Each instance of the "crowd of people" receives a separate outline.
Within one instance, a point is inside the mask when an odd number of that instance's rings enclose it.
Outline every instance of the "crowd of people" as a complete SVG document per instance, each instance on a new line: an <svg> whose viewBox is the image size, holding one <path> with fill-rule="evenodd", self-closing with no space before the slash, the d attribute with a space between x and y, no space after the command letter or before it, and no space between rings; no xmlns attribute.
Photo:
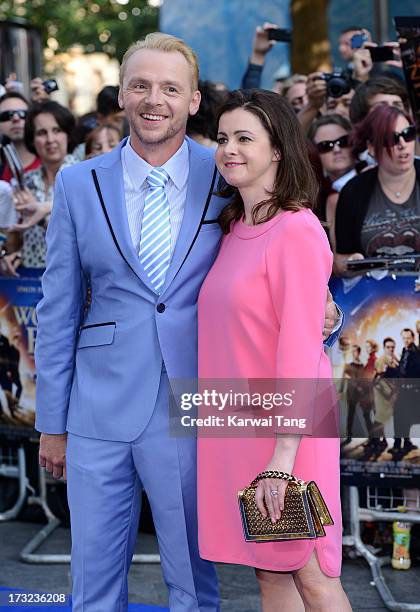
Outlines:
<svg viewBox="0 0 420 612"><path fill-rule="evenodd" d="M339 480L339 439L289 436L270 438L201 438L198 443L198 527L196 512L196 439L170 437L167 430L169 380L174 378L235 379L330 379L333 371L323 345L333 344L342 323L327 288L331 273L350 275L346 262L366 257L419 252L420 195L415 157L416 132L401 75L397 43L390 43L396 57L381 72L369 62L369 32L354 26L341 33L339 49L346 66L340 73L293 75L270 92L259 89L265 56L273 46L268 34L274 23L256 29L251 58L240 90L230 92L220 83L199 82L195 53L181 40L155 32L129 48L121 66L120 87L106 87L98 96L96 111L76 120L68 109L50 100L37 79L34 102L10 91L0 99L0 130L20 154L22 174L4 164L5 217L15 221L2 225L6 235L2 270L5 275L43 274L43 297L37 309L37 422L41 465L58 478L67 470L73 537L73 606L81 611L88 601L104 609L127 608L127 578L140 506L140 486L148 493L161 547L161 558L172 610L220 609L213 561L245 564L256 569L264 610L290 609L351 610L341 584L341 522ZM237 510L237 490L260 473L254 499L262 517L274 525L281 519L289 474L319 482L334 521L321 540L245 542ZM368 363L360 363L360 347L354 346L354 370L376 371L376 342L368 340ZM414 349L404 328L405 349L397 366L401 372ZM360 49L352 49L353 36L363 33L367 40ZM401 410L395 432L407 431L406 414ZM382 374L397 361L381 360ZM374 422L364 418L371 436Z"/></svg>
<svg viewBox="0 0 420 612"><path fill-rule="evenodd" d="M420 208L419 171L416 160L416 130L402 74L398 43L387 43L393 50L396 59L380 64L372 63L368 47L373 45L369 31L352 25L341 32L338 48L345 68L330 75L320 72L305 75L297 74L274 82L273 89L291 105L308 136L311 158L318 175L320 188L316 212L327 232L334 255L334 272L338 275L348 274L346 261L376 255L400 255L420 251ZM3 143L12 142L22 165L25 180L19 186L5 160L2 167L0 189L1 198L0 225L7 237L0 272L5 275L27 275L29 269L40 275L45 265L45 232L51 210L54 177L59 168L110 151L128 132L127 120L118 103L118 86L107 86L98 94L96 110L75 120L69 110L51 102L41 79L36 77L31 84L31 101L25 98L13 80L0 100L0 133ZM197 115L189 117L187 134L205 146L216 147L216 113L228 89L223 84L200 80L201 104ZM242 89L259 88L266 55L275 44L268 35L275 23L256 28L250 60L242 80ZM362 48L353 48L352 39L363 35ZM45 122L51 126L49 132L39 125ZM11 189L4 183L13 183Z"/></svg>
<svg viewBox="0 0 420 612"><path fill-rule="evenodd" d="M52 100L43 87L43 81L39 77L31 82L32 99L28 101L21 92L14 90L16 81L0 99L0 133L3 145L12 144L17 155L17 165L11 168L7 158L3 156L0 179L1 190L0 225L6 239L3 243L4 254L1 263L1 274L8 276L40 276L45 268L45 234L52 206L55 177L60 169L109 151L117 145L126 133L124 114L118 105L118 86L107 86L97 95L97 110L77 119L69 109Z"/></svg>

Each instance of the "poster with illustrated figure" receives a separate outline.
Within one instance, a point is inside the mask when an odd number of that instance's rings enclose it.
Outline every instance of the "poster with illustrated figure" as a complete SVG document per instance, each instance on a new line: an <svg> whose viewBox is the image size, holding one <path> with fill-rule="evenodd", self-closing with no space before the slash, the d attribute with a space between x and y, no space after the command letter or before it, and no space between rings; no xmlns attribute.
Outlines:
<svg viewBox="0 0 420 612"><path fill-rule="evenodd" d="M0 434L10 439L17 436L31 436L34 432L33 428L35 419L35 374L34 353L36 338L37 324L35 308L42 295L40 280L24 279L0 278Z"/></svg>
<svg viewBox="0 0 420 612"><path fill-rule="evenodd" d="M344 311L345 323L340 339L330 351L333 370L340 401L341 461L342 476L366 481L375 480L398 485L397 481L411 485L420 484L420 286L418 274L375 273L376 278L369 274L348 279L332 279L330 285L335 300Z"/></svg>

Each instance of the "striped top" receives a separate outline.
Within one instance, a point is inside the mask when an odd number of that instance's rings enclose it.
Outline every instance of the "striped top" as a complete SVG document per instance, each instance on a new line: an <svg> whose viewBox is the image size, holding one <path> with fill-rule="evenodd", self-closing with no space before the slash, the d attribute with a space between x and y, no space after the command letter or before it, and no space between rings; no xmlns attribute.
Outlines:
<svg viewBox="0 0 420 612"><path fill-rule="evenodd" d="M129 140L122 150L122 162L124 182L125 198L129 227L133 245L137 253L139 252L142 221L145 199L148 188L147 177L153 168L134 151ZM170 213L171 239L171 256L174 250L181 226L185 207L189 170L189 152L186 139L183 144L173 156L161 167L165 169L169 176L168 182L165 188L169 203Z"/></svg>

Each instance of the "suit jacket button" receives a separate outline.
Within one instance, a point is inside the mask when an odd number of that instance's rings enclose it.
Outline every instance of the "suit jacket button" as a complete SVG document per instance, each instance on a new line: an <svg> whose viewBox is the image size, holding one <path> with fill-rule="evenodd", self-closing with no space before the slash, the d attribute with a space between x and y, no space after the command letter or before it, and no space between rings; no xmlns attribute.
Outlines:
<svg viewBox="0 0 420 612"><path fill-rule="evenodd" d="M163 313L165 311L166 307L164 303L159 303L156 308L158 313Z"/></svg>

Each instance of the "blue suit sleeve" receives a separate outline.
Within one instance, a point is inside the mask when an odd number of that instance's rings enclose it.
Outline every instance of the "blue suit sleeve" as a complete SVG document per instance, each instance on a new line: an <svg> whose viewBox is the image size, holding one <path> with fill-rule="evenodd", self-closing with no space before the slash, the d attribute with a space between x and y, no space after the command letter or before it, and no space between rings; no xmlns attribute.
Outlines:
<svg viewBox="0 0 420 612"><path fill-rule="evenodd" d="M44 433L57 434L66 432L67 414L73 377L76 345L78 332L80 326L84 301L82 276L82 272L74 226L71 217L66 197L62 173L57 174L53 208L46 236L47 246L47 265L42 280L43 297L37 307L38 326L35 353L37 377L36 390L36 429Z"/></svg>
<svg viewBox="0 0 420 612"><path fill-rule="evenodd" d="M337 304L335 304L339 314L339 318L336 324L328 338L324 342L324 347L332 347L339 337L341 333L344 323L344 314Z"/></svg>

